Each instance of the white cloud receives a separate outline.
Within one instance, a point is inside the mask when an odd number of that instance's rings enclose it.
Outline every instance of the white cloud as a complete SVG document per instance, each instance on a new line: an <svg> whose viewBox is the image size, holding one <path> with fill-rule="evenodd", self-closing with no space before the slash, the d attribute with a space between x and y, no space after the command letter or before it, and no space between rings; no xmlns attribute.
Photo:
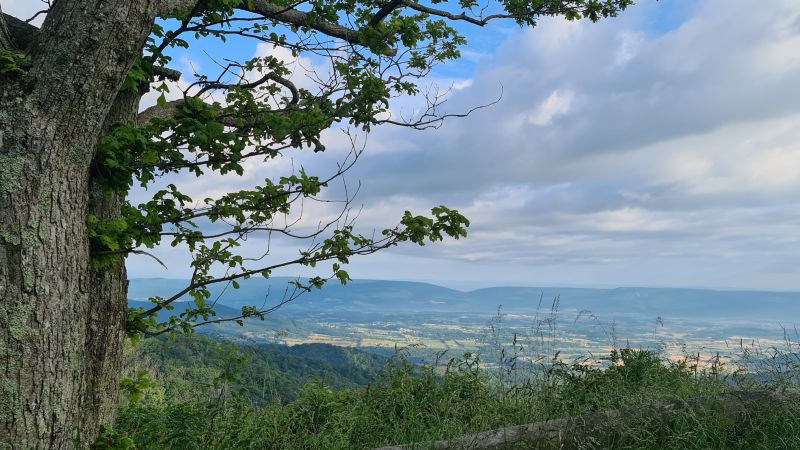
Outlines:
<svg viewBox="0 0 800 450"><path fill-rule="evenodd" d="M569 113L574 95L572 91L553 90L546 99L541 102L534 112L527 116L527 123L539 126L544 126L548 125L557 117Z"/></svg>
<svg viewBox="0 0 800 450"><path fill-rule="evenodd" d="M616 67L623 66L629 62L637 56L641 47L645 39L642 33L640 33L629 31L624 31L619 34L619 39L620 43L618 48L614 57L614 66Z"/></svg>
<svg viewBox="0 0 800 450"><path fill-rule="evenodd" d="M362 181L363 223L365 228L389 226L406 208L418 213L441 202L464 212L474 222L469 239L421 249L406 247L354 266L353 276L409 278L482 279L536 283L685 285L800 288L800 89L800 11L795 0L774 0L756 7L746 0L703 0L685 21L667 32L653 31L649 22L663 2L641 3L615 19L596 23L544 20L536 29L512 32L492 57L479 57L476 74L465 74L448 99L448 112L462 111L494 99L502 83L503 101L466 119L449 121L441 129L423 133L384 127L370 135L365 156L349 179ZM336 159L333 153L300 160L319 171ZM349 147L336 133L325 133L334 154ZM411 100L392 108L417 107Z"/></svg>
<svg viewBox="0 0 800 450"><path fill-rule="evenodd" d="M466 108L501 81L505 92L502 103L462 121L453 121L437 132L414 137L424 152L370 164L362 170L366 195L404 195L458 207L473 219L473 234L455 247L428 249L446 258L483 262L514 261L532 273L554 273L545 266L562 264L579 270L576 283L610 275L605 266L620 269L608 283L723 285L749 285L742 274L778 260L797 268L800 260L786 242L797 242L800 212L800 127L800 68L796 62L800 20L794 0L776 1L755 11L746 1L703 1L686 22L661 35L647 30L647 18L659 5L638 6L618 19L597 24L544 21L539 28L514 34L478 71L471 86L454 95L451 104ZM772 287L799 286L796 275ZM397 135L392 131L380 131L376 135ZM763 286L754 274L752 286Z"/></svg>

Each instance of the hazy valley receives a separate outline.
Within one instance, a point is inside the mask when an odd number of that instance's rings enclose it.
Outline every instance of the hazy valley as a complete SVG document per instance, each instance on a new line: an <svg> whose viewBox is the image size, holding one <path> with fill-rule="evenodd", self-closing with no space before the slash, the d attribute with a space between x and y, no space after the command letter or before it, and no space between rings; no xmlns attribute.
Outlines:
<svg viewBox="0 0 800 450"><path fill-rule="evenodd" d="M387 354L402 350L413 360L431 362L443 352L449 356L470 352L480 354L485 363L495 364L501 349L516 350L520 360L536 363L555 356L566 362L606 355L613 347L628 347L658 350L674 360L690 356L707 359L719 354L723 360L746 349L786 348L787 341L799 340L794 319L800 316L800 293L782 292L655 288L627 288L605 289L544 287L495 287L464 292L426 283L370 280L354 280L346 286L329 284L321 290L307 293L266 316L265 320L247 319L245 328L230 322L202 328L203 332L241 341L284 344L323 343ZM236 317L243 306L267 307L280 303L286 294L287 279L276 278L269 281L252 279L242 282L239 289L221 288L213 292L219 317ZM167 295L179 289L185 281L169 279L133 279L130 284L130 306L147 305L145 295ZM179 303L172 315L182 310Z"/></svg>

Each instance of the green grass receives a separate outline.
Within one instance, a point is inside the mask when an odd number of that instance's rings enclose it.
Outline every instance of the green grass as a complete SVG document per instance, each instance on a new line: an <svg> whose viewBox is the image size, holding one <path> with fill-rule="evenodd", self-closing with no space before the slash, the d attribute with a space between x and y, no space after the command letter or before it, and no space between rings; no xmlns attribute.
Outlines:
<svg viewBox="0 0 800 450"><path fill-rule="evenodd" d="M682 398L711 397L733 390L771 388L774 379L757 381L754 377L724 375L717 365L701 371L689 361L667 364L654 352L624 349L611 354L612 365L604 369L588 369L578 365L554 364L545 370L519 369L513 363L498 371L482 370L478 359L470 355L449 361L443 368L413 366L398 359L383 370L374 381L360 388L332 389L317 381L307 383L290 403L275 401L265 404L247 397L248 390L219 386L217 395L183 395L177 399L163 396L164 390L155 389L139 403L122 405L114 429L128 435L138 449L361 449L393 444L447 439L470 433L512 425ZM711 449L800 448L800 409L791 404L772 404L733 420L713 406L682 412L662 421L643 414L581 442L581 448L660 449ZM532 443L512 448L536 448Z"/></svg>

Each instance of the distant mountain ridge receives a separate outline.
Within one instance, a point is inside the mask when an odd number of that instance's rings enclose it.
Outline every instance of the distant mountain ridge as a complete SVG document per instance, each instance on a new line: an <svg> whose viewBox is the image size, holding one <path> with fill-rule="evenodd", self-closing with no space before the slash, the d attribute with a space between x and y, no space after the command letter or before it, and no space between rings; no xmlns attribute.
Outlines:
<svg viewBox="0 0 800 450"><path fill-rule="evenodd" d="M618 288L502 287L484 288L466 292L421 282L374 280L354 280L344 286L331 282L321 290L305 294L280 310L283 314L302 313L346 312L371 314L388 313L467 313L491 314L501 306L505 312L534 313L540 306L542 311L549 311L553 304L553 299L558 296L561 310L589 311L607 316L621 314L641 314L691 318L702 318L722 316L734 319L794 319L800 316L800 292L745 291L666 288ZM248 305L272 305L280 301L291 278L260 279L242 280L238 290L231 287L212 286L212 296L221 308L234 308L223 315ZM151 295L169 296L185 287L187 280L157 278L130 279L129 298L132 304L144 301Z"/></svg>

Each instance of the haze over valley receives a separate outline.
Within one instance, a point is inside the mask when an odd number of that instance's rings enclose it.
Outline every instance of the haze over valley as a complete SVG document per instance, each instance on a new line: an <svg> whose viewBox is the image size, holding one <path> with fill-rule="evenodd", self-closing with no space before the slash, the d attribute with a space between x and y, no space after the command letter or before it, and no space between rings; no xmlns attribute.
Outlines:
<svg viewBox="0 0 800 450"><path fill-rule="evenodd" d="M429 283L379 280L353 280L345 286L330 283L321 289L306 292L262 319L246 319L244 328L232 322L201 328L202 332L245 341L282 344L325 343L390 354L401 348L418 361L429 360L444 350L455 355L466 351L480 353L486 362L496 359L500 348L513 346L514 337L538 358L549 351L557 352L564 361L576 360L591 354L604 355L612 348L626 346L658 350L673 358L699 353L705 357L731 354L750 347L766 348L786 346L785 339L798 340L794 319L800 316L800 293L788 292L626 287L614 288L496 287L465 291L448 288ZM239 289L222 286L211 290L219 318L239 316L242 307L255 306L263 309L280 303L291 294L290 278L275 277L269 280L251 278L241 282ZM130 280L129 305L147 307L147 295L169 296L184 287L187 280L152 278ZM174 312L162 312L163 319L184 309L179 301Z"/></svg>

